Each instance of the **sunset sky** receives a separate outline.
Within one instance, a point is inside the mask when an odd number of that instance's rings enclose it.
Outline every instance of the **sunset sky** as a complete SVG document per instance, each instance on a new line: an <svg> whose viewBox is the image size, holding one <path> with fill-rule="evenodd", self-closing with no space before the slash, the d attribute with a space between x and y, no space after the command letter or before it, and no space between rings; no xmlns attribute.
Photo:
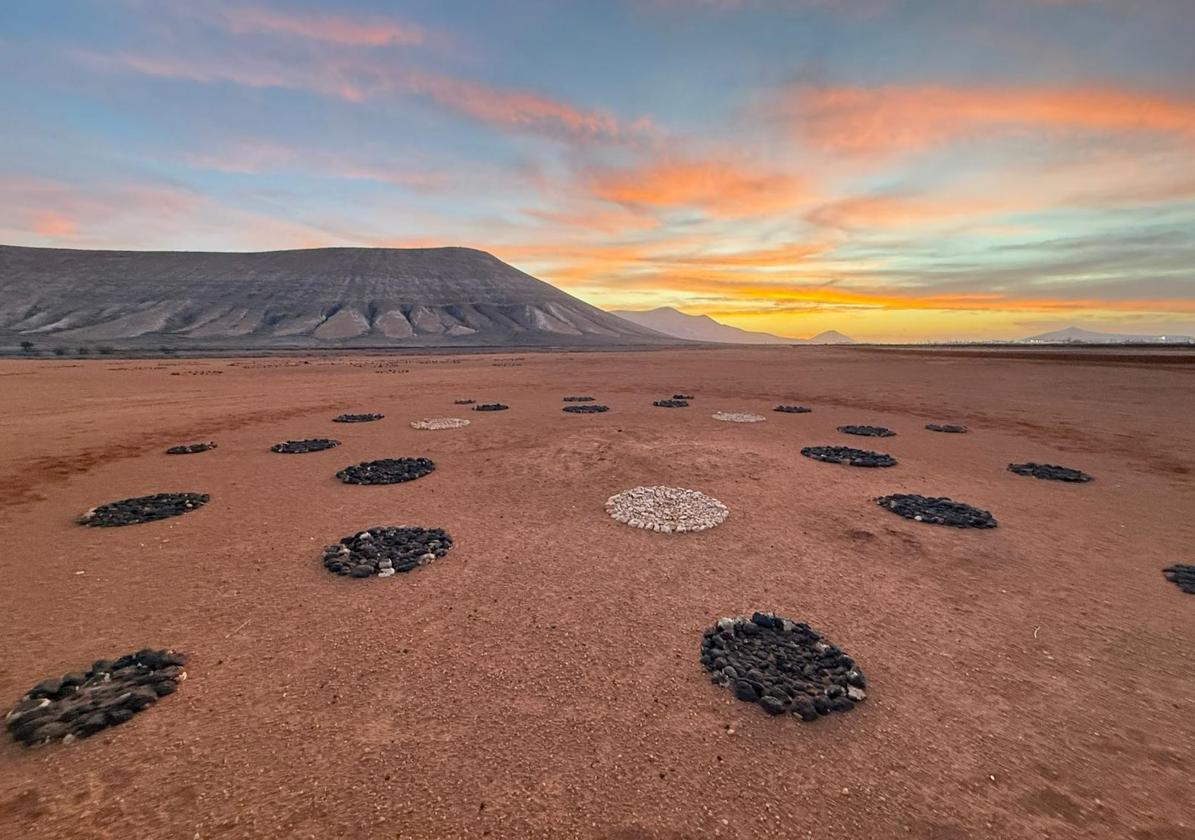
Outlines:
<svg viewBox="0 0 1195 840"><path fill-rule="evenodd" d="M84 248L257 250L333 246L477 246L604 309L672 306L746 328L799 337L834 328L862 340L1014 338L1071 325L1114 332L1195 332L1195 0L444 0L321 2L202 0L16 0L0 3L0 243Z"/></svg>

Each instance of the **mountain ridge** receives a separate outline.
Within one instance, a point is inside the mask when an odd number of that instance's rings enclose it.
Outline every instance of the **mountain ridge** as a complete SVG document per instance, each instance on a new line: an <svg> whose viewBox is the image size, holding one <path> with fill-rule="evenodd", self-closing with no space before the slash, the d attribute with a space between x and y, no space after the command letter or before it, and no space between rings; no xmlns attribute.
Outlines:
<svg viewBox="0 0 1195 840"><path fill-rule="evenodd" d="M852 339L834 330L825 331L809 339L789 338L768 333L748 330L721 323L706 315L690 315L670 307L659 307L649 310L609 310L611 314L664 334L687 340L723 343L750 344L843 344L854 343Z"/></svg>

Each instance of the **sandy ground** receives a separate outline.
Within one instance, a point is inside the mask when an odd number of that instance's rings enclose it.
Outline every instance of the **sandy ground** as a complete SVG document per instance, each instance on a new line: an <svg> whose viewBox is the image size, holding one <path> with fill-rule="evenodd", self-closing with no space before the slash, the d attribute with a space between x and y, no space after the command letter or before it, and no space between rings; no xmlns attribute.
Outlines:
<svg viewBox="0 0 1195 840"><path fill-rule="evenodd" d="M182 690L127 724L73 745L24 750L5 737L0 745L0 838L540 838L1110 838L1195 839L1195 601L1160 576L1163 565L1195 561L1195 367L1176 357L1044 360L813 348L658 352L182 361L0 361L0 704L9 705L38 680L146 646L172 646L192 655ZM869 699L854 712L814 722L772 718L710 683L697 661L700 632L720 616L756 609L810 622L853 655L869 679ZM387 579L337 579L319 565L320 547L366 526L405 523L447 528L457 547L433 567ZM613 522L601 507L612 492L653 482L702 489L731 507L727 523L707 533L665 536ZM184 517L119 529L83 529L72 518L97 503L159 491L211 492L211 503ZM874 505L873 496L902 491L947 495L994 511L999 529L964 532L906 521ZM431 456L437 472L414 483L385 487L343 486L332 473L360 459ZM800 446L829 443L878 447L901 460L892 470L850 469L800 458ZM454 397L510 403L459 431L417 432L406 423L424 416L462 416ZM1006 472L1010 460L1043 460L1083 469L1097 478L1086 486L1034 480ZM329 452L284 457L267 451L275 441L322 435L345 442ZM613 409L602 416L562 414L561 396L593 393ZM880 442L837 434L840 423L886 424L900 435ZM220 448L197 456L164 456L164 446L212 438ZM715 409L766 413L768 422L743 426L711 420ZM352 427L328 422L339 411L384 411L386 420ZM697 395L689 410L654 409L649 402L679 390ZM955 437L922 430L927 421L968 423L973 432ZM812 405L807 416L769 412L780 401Z"/></svg>

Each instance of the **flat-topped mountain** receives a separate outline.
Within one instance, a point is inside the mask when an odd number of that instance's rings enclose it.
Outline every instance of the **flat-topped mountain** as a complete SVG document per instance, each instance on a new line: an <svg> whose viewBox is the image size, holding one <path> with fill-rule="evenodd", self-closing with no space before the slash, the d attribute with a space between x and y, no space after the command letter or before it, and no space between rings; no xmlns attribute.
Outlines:
<svg viewBox="0 0 1195 840"><path fill-rule="evenodd" d="M251 253L106 251L0 246L0 336L40 343L109 343L119 346L169 346L183 348L366 346L536 345L669 343L676 340L606 313L479 250L454 247L417 249L329 248Z"/></svg>

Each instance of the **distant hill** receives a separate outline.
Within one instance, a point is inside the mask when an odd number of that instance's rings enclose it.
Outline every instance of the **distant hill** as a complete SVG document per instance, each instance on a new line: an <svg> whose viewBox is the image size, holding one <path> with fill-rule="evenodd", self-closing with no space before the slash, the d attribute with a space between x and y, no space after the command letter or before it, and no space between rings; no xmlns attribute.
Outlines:
<svg viewBox="0 0 1195 840"><path fill-rule="evenodd" d="M1195 343L1195 338L1183 335L1153 335L1106 333L1074 327L1064 329L1029 337L1021 340L1022 342L1037 343L1146 343L1150 344L1159 343Z"/></svg>
<svg viewBox="0 0 1195 840"><path fill-rule="evenodd" d="M394 346L532 346L672 343L676 340L602 311L479 250L464 248L393 249L333 248L250 253L94 251L0 246L0 338L56 345L106 343L122 347L227 348Z"/></svg>
<svg viewBox="0 0 1195 840"><path fill-rule="evenodd" d="M666 335L693 341L746 344L832 344L853 343L851 339L834 331L827 331L811 339L787 338L768 333L745 330L718 322L706 315L688 315L670 307L662 307L651 310L641 311L613 310L611 314Z"/></svg>

